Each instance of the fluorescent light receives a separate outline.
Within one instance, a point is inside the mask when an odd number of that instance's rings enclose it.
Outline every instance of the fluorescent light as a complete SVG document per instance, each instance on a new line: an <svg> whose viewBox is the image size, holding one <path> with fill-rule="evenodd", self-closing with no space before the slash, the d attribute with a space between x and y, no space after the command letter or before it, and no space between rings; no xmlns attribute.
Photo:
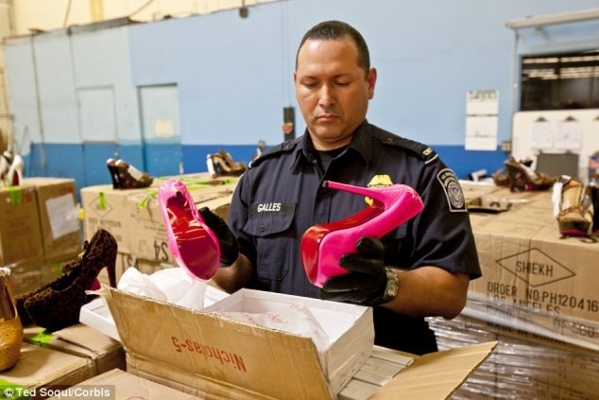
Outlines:
<svg viewBox="0 0 599 400"><path fill-rule="evenodd" d="M591 9L587 10L540 16L533 16L515 19L506 22L506 27L513 29L517 29L535 27L541 27L547 25L575 22L595 19L599 19L599 9Z"/></svg>

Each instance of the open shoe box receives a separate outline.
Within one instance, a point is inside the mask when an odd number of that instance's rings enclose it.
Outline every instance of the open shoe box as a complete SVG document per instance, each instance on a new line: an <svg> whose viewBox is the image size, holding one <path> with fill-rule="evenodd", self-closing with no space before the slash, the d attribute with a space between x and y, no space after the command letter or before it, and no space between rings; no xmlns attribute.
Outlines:
<svg viewBox="0 0 599 400"><path fill-rule="evenodd" d="M233 320L211 312L218 309L254 312L271 307L299 300L293 296L244 290L227 297L202 312L195 311L111 288L105 287L103 291L127 355L127 371L185 392L207 399L227 398L246 399L323 399L328 398L351 399L394 399L401 398L437 399L449 397L490 354L497 342L492 342L439 352L420 357L409 355L415 361L410 365L396 367L402 372L393 377L387 376L375 385L362 380L364 370L372 359L347 369L337 389L332 389L314 342L309 338ZM352 305L302 298L301 301L312 301L341 314L352 307L355 324L328 350L329 368L343 360L355 360L355 353L363 351L366 356L373 352L371 309ZM352 377L347 386L342 382ZM363 348L367 342L371 348ZM385 348L386 352L397 353ZM362 373L354 367L362 368Z"/></svg>
<svg viewBox="0 0 599 400"><path fill-rule="evenodd" d="M128 371L131 365L130 358L139 369L140 360L149 360L148 365L157 365L176 383L173 371L183 371L194 376L225 382L230 386L280 399L333 398L351 378L372 352L374 335L371 308L267 292L243 289L200 311L196 311L104 286L104 294L128 357ZM305 303L331 340L324 353L319 353L312 338L235 320L216 312L266 313L281 310L299 302ZM161 324L157 324L156 316L160 316Z"/></svg>

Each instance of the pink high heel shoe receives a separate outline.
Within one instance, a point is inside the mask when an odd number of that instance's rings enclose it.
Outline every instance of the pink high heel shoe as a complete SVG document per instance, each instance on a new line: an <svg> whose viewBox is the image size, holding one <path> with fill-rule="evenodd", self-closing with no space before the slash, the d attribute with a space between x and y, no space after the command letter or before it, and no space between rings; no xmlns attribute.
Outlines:
<svg viewBox="0 0 599 400"><path fill-rule="evenodd" d="M185 184L176 179L169 179L160 185L158 197L160 211L166 228L169 248L177 264L194 277L203 281L207 281L214 277L220 268L220 247L217 237L213 232L204 222Z"/></svg>
<svg viewBox="0 0 599 400"><path fill-rule="evenodd" d="M381 237L418 214L423 208L423 203L417 192L409 186L400 184L384 187L367 188L330 181L325 181L323 186L369 197L373 200L372 204L363 210L349 217L339 221L312 226L304 233L301 243L301 252L304 269L311 283L322 288L328 278L348 273L346 269L338 265L342 255L354 252L356 244L360 238L366 236Z"/></svg>

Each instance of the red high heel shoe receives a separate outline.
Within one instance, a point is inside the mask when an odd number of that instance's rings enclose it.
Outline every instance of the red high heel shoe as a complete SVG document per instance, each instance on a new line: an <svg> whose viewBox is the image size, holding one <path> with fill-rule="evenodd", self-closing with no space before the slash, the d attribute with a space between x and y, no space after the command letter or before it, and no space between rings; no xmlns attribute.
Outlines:
<svg viewBox="0 0 599 400"><path fill-rule="evenodd" d="M217 237L205 223L184 183L176 179L169 179L161 184L158 195L159 207L167 233L169 249L178 265L195 278L206 281L214 277L220 266L220 247Z"/></svg>
<svg viewBox="0 0 599 400"><path fill-rule="evenodd" d="M329 181L325 181L323 186L369 197L373 200L371 205L363 210L343 220L313 226L304 233L301 243L301 252L303 265L310 282L318 287L322 287L328 278L349 272L338 264L343 254L355 252L355 245L361 237L368 236L380 237L409 220L420 212L423 208L423 203L417 192L407 185L397 184L385 187L366 188Z"/></svg>
<svg viewBox="0 0 599 400"><path fill-rule="evenodd" d="M45 328L51 332L65 328L79 322L80 307L92 300L96 296L85 294L91 288L100 271L104 268L108 269L111 286L116 286L114 275L117 253L117 242L113 235L103 229L99 229L92 238L78 261L71 264L66 273L53 282L25 296L23 303L23 308L35 325Z"/></svg>

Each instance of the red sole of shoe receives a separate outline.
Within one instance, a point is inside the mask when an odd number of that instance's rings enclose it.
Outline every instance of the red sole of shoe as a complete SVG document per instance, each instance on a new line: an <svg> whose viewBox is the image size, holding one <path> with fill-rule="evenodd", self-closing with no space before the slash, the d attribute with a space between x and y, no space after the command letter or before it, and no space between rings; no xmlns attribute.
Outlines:
<svg viewBox="0 0 599 400"><path fill-rule="evenodd" d="M192 213L183 196L172 196L168 201L166 205L171 215L170 222L177 245L181 261L186 269L194 276L205 281L210 280L218 271L220 264L220 257L218 249L218 243L215 243L206 230L207 228L193 217Z"/></svg>

